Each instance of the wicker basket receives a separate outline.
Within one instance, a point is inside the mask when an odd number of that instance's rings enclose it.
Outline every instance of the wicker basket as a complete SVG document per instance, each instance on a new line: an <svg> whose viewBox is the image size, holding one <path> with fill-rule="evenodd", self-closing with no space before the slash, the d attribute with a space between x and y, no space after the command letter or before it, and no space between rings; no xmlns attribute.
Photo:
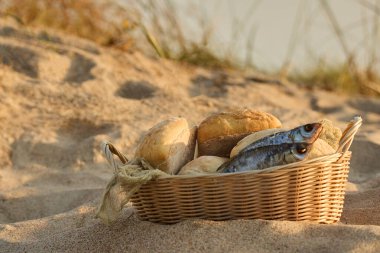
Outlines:
<svg viewBox="0 0 380 253"><path fill-rule="evenodd" d="M304 221L309 221L321 223L334 223L339 221L342 211L351 154L348 150L362 121L360 117L356 117L348 125L342 136L337 153L326 156L262 170L238 173L214 174L194 176L173 176L152 181L142 186L132 198L133 205L137 208L139 219L148 221L168 224L175 223L187 218L200 218L214 220L245 219L258 219ZM110 151L123 159L123 155L111 146Z"/></svg>

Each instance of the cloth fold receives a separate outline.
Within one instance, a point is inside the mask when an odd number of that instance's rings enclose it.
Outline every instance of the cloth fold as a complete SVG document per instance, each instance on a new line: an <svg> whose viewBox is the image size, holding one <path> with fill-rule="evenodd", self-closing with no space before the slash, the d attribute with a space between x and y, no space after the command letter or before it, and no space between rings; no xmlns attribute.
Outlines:
<svg viewBox="0 0 380 253"><path fill-rule="evenodd" d="M160 177L166 177L170 175L160 170L154 168L142 158L136 158L123 165L119 165L113 176L107 186L100 205L96 215L97 217L102 219L106 224L110 224L118 218L123 208L128 202L133 195L135 193L140 189L142 185L152 180L154 180Z"/></svg>

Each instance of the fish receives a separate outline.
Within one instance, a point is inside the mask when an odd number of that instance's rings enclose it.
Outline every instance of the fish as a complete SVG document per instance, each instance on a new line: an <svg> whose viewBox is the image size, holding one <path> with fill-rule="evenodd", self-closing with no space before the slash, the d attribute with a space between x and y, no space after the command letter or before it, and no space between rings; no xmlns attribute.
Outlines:
<svg viewBox="0 0 380 253"><path fill-rule="evenodd" d="M217 172L222 173L245 172L244 171L260 170L271 167L281 165L287 164L303 160L306 158L310 151L313 143L305 143L285 143L278 145L274 145L259 147L255 149L248 150L241 152L236 156L230 160L220 166L217 170Z"/></svg>
<svg viewBox="0 0 380 253"><path fill-rule="evenodd" d="M256 149L257 148L267 146L278 145L286 143L288 144L297 143L314 143L321 133L323 127L321 123L312 123L297 127L288 131L279 132L262 138L250 144L239 152L243 152Z"/></svg>

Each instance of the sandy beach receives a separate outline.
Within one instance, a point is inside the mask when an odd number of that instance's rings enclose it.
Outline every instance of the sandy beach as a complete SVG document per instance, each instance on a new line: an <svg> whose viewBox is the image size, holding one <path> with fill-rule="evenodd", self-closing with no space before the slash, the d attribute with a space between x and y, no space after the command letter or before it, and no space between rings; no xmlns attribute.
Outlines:
<svg viewBox="0 0 380 253"><path fill-rule="evenodd" d="M232 71L210 70L169 61L153 59L137 52L124 52L100 47L88 41L45 30L23 28L12 22L3 22L0 28L0 252L373 252L380 252L380 167L377 159L380 153L380 99L352 96L319 90L307 90L292 84L277 82L255 73ZM120 219L109 227L94 217L105 186L113 174L100 149L101 141L110 140L128 157L132 157L136 146L143 133L155 124L172 116L182 116L197 124L211 113L243 107L265 111L277 116L286 128L327 118L343 130L348 122L356 115L363 117L363 124L351 147L353 153L343 213L339 224L327 225L303 222L254 220L210 221L197 219L184 221L174 225L162 225L138 220L132 204L125 208Z"/></svg>

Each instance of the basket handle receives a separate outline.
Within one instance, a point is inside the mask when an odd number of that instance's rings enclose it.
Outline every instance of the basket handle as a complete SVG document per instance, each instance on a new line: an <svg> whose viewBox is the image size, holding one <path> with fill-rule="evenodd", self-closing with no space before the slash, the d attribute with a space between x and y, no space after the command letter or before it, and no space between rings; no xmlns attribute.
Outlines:
<svg viewBox="0 0 380 253"><path fill-rule="evenodd" d="M362 124L362 118L359 116L355 116L353 120L350 121L343 133L341 138L339 142L339 146L337 152L340 153L346 153L350 147L353 141L355 135L358 130ZM337 160L339 161L342 159L343 155Z"/></svg>
<svg viewBox="0 0 380 253"><path fill-rule="evenodd" d="M117 172L118 166L117 162L115 160L113 155L119 156L118 157L123 164L125 164L129 161L128 160L125 155L124 155L115 148L113 144L107 141L103 141L101 145L101 148L108 162L114 170L114 172Z"/></svg>

